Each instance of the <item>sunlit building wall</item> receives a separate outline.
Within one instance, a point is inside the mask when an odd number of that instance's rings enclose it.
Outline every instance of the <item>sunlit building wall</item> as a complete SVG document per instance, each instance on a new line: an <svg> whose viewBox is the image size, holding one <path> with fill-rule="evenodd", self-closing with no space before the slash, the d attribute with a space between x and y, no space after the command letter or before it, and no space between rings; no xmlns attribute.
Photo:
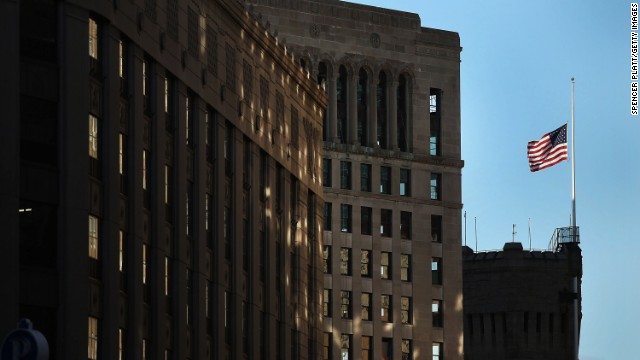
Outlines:
<svg viewBox="0 0 640 360"><path fill-rule="evenodd" d="M460 99L460 43L458 33L421 27L419 15L338 1L301 0L297 1L245 0L247 9L278 35L279 41L292 51L309 76L322 84L330 100L323 124L323 182L325 198L323 233L324 279L323 302L323 359L463 359L461 231L461 206Z"/></svg>
<svg viewBox="0 0 640 360"><path fill-rule="evenodd" d="M130 0L86 1L25 0L0 2L0 17L8 53L2 60L2 139L1 210L4 230L0 248L0 276L3 282L0 339L24 316L49 340L51 359L235 359L318 359L322 350L322 195L321 176L322 120L327 103L326 96L314 79L309 79L291 52L239 2L223 0L181 1Z"/></svg>

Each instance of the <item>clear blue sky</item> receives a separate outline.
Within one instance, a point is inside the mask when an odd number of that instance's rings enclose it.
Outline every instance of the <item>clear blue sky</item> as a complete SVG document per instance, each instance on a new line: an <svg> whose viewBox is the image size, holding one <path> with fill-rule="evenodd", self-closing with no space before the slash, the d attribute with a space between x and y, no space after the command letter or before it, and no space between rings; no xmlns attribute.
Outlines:
<svg viewBox="0 0 640 360"><path fill-rule="evenodd" d="M555 227L568 226L571 212L571 162L565 162L537 173L529 173L525 144L571 120L571 77L575 77L577 216L583 252L583 313L580 360L640 360L639 330L640 326L640 240L637 228L640 216L640 117L630 116L630 2L621 0L594 1L562 0L517 1L507 0L471 1L451 0L355 0L360 3L418 13L424 26L459 32L463 49L461 59L462 156L465 161L463 172L463 201L468 220L467 241L474 248L473 218L477 217L479 250L498 249L512 237L512 224L517 224L516 240L528 247L527 222L531 218L533 248L546 249Z"/></svg>

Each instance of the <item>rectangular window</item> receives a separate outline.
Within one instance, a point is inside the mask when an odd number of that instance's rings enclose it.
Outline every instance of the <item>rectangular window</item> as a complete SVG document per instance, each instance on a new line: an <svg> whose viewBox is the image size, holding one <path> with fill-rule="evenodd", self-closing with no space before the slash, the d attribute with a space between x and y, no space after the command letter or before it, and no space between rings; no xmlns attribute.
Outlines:
<svg viewBox="0 0 640 360"><path fill-rule="evenodd" d="M372 337L370 336L364 336L363 334L362 339L362 360L369 360L373 359L373 354Z"/></svg>
<svg viewBox="0 0 640 360"><path fill-rule="evenodd" d="M332 343L333 339L332 338L332 333L325 333L327 332L323 333L323 354L322 359L325 360L331 360L332 358Z"/></svg>
<svg viewBox="0 0 640 360"><path fill-rule="evenodd" d="M141 353L142 360L147 360L147 339L142 339L142 355Z"/></svg>
<svg viewBox="0 0 640 360"><path fill-rule="evenodd" d="M235 91L236 85L236 72L235 68L236 64L236 49L228 43L226 45L226 79L225 84L231 91Z"/></svg>
<svg viewBox="0 0 640 360"><path fill-rule="evenodd" d="M340 253L340 271L341 275L351 275L351 248L346 248L342 247Z"/></svg>
<svg viewBox="0 0 640 360"><path fill-rule="evenodd" d="M412 310L411 297L407 297L403 296L402 298L401 296L401 320L402 324L412 324Z"/></svg>
<svg viewBox="0 0 640 360"><path fill-rule="evenodd" d="M88 237L89 253L89 257L97 260L99 253L99 227L98 218L92 215L88 215L88 231L89 229Z"/></svg>
<svg viewBox="0 0 640 360"><path fill-rule="evenodd" d="M98 61L98 26L95 20L89 18L89 56L94 59Z"/></svg>
<svg viewBox="0 0 640 360"><path fill-rule="evenodd" d="M370 293L362 293L361 296L361 319L367 321L368 321L372 320L371 313L371 302L372 294Z"/></svg>
<svg viewBox="0 0 640 360"><path fill-rule="evenodd" d="M332 215L331 217L332 211L332 203L329 203L325 202L324 205L324 210L323 229L326 231L331 231L332 229Z"/></svg>
<svg viewBox="0 0 640 360"><path fill-rule="evenodd" d="M403 339L402 338L401 343L402 360L411 360L413 359L412 352L412 347L411 340L407 339Z"/></svg>
<svg viewBox="0 0 640 360"><path fill-rule="evenodd" d="M441 89L431 88L430 91L430 129L429 152L430 156L439 156L441 151L440 149L441 145L441 98Z"/></svg>
<svg viewBox="0 0 640 360"><path fill-rule="evenodd" d="M125 248L124 241L124 232L121 230L119 230L119 265L118 267L120 272L124 272L124 246Z"/></svg>
<svg viewBox="0 0 640 360"><path fill-rule="evenodd" d="M380 169L380 193L385 194L391 194L391 168L386 166L382 166Z"/></svg>
<svg viewBox="0 0 640 360"><path fill-rule="evenodd" d="M442 258L432 258L432 284L435 285L442 285Z"/></svg>
<svg viewBox="0 0 640 360"><path fill-rule="evenodd" d="M124 44L122 40L118 40L119 56L119 69L118 73L120 78L123 79L125 74L125 55Z"/></svg>
<svg viewBox="0 0 640 360"><path fill-rule="evenodd" d="M291 109L291 143L294 148L297 149L299 148L299 118L298 111L292 104Z"/></svg>
<svg viewBox="0 0 640 360"><path fill-rule="evenodd" d="M391 260L392 256L390 252L381 252L381 265L380 269L381 279L391 279Z"/></svg>
<svg viewBox="0 0 640 360"><path fill-rule="evenodd" d="M351 162L346 161L342 161L340 162L341 168L341 180L340 185L341 189L351 189Z"/></svg>
<svg viewBox="0 0 640 360"><path fill-rule="evenodd" d="M119 342L118 349L118 360L123 360L124 358L124 338L125 338L123 329L118 329L118 344Z"/></svg>
<svg viewBox="0 0 640 360"><path fill-rule="evenodd" d="M341 204L341 232L350 233L352 232L352 227L351 229L352 221L352 205L346 204Z"/></svg>
<svg viewBox="0 0 640 360"><path fill-rule="evenodd" d="M90 316L88 319L88 359L95 360L97 359L98 351L98 319Z"/></svg>
<svg viewBox="0 0 640 360"><path fill-rule="evenodd" d="M381 296L381 321L386 322L392 322L392 297L393 296L384 294L382 295Z"/></svg>
<svg viewBox="0 0 640 360"><path fill-rule="evenodd" d="M409 240L412 239L412 213L410 212L401 211L401 225L400 223L401 238Z"/></svg>
<svg viewBox="0 0 640 360"><path fill-rule="evenodd" d="M407 254L401 254L401 281L411 281L411 255Z"/></svg>
<svg viewBox="0 0 640 360"><path fill-rule="evenodd" d="M440 329L443 325L443 317L442 300L432 300L432 323L433 327L440 327Z"/></svg>
<svg viewBox="0 0 640 360"><path fill-rule="evenodd" d="M327 187L331 187L332 185L332 163L331 159L323 159L322 166L322 173L323 179L322 177L323 186Z"/></svg>
<svg viewBox="0 0 640 360"><path fill-rule="evenodd" d="M89 156L94 159L99 159L99 129L98 118L90 113L89 116Z"/></svg>
<svg viewBox="0 0 640 360"><path fill-rule="evenodd" d="M431 173L430 186L430 196L431 200L441 200L441 186L440 188L441 180L441 174L437 173Z"/></svg>
<svg viewBox="0 0 640 360"><path fill-rule="evenodd" d="M364 277L371 277L371 250L361 250L361 276Z"/></svg>
<svg viewBox="0 0 640 360"><path fill-rule="evenodd" d="M164 165L164 204L169 206L170 202L170 191L171 171L168 165Z"/></svg>
<svg viewBox="0 0 640 360"><path fill-rule="evenodd" d="M170 266L169 262L169 258L165 256L164 261L164 295L167 296L169 295L169 272L170 274L169 266Z"/></svg>
<svg viewBox="0 0 640 360"><path fill-rule="evenodd" d="M386 237L391 237L392 235L392 210L390 209L381 209L381 219L380 232L381 236Z"/></svg>
<svg viewBox="0 0 640 360"><path fill-rule="evenodd" d="M443 347L443 343L439 342L433 342L432 345L432 360L440 360L444 359Z"/></svg>
<svg viewBox="0 0 640 360"><path fill-rule="evenodd" d="M435 215L431 215L431 228L432 242L441 243L442 241L442 216Z"/></svg>
<svg viewBox="0 0 640 360"><path fill-rule="evenodd" d="M436 88L431 88L430 91L430 114L439 114L441 109L441 103L440 105L441 95L441 90Z"/></svg>
<svg viewBox="0 0 640 360"><path fill-rule="evenodd" d="M332 315L331 302L331 298L332 290L330 289L324 289L323 292L323 316L325 317L329 317L329 319Z"/></svg>
<svg viewBox="0 0 640 360"><path fill-rule="evenodd" d="M142 186L143 190L147 190L148 166L149 160L148 151L144 149L143 148L142 159Z"/></svg>
<svg viewBox="0 0 640 360"><path fill-rule="evenodd" d="M372 165L370 164L364 164L364 163L360 165L360 190L366 192L371 192L372 185L371 178L371 171Z"/></svg>
<svg viewBox="0 0 640 360"><path fill-rule="evenodd" d="M344 334L342 335L341 336L341 355L340 359L343 360L350 360L352 359L351 354L351 339L352 335Z"/></svg>
<svg viewBox="0 0 640 360"><path fill-rule="evenodd" d="M372 235L372 208L370 207L361 207L361 234L364 235Z"/></svg>
<svg viewBox="0 0 640 360"><path fill-rule="evenodd" d="M329 274L331 274L332 270L331 255L331 246L325 245L323 248L323 267L324 273Z"/></svg>
<svg viewBox="0 0 640 360"><path fill-rule="evenodd" d="M351 319L352 317L351 302L351 291L346 291L342 290L340 291L341 297L341 318L346 319Z"/></svg>
<svg viewBox="0 0 640 360"><path fill-rule="evenodd" d="M400 196L411 196L411 170L407 169L400 169L400 183L399 192Z"/></svg>
<svg viewBox="0 0 640 360"><path fill-rule="evenodd" d="M206 30L206 41L207 67L210 72L217 75L217 34L213 27L207 25Z"/></svg>
<svg viewBox="0 0 640 360"><path fill-rule="evenodd" d="M192 96L190 93L185 99L185 141L187 146L191 146L192 145L191 136L191 132L190 130L192 126L193 120L192 122L193 111L191 111L190 107L193 106L193 101Z"/></svg>
<svg viewBox="0 0 640 360"><path fill-rule="evenodd" d="M146 244L142 244L142 281L143 285L146 285L147 275L147 246Z"/></svg>

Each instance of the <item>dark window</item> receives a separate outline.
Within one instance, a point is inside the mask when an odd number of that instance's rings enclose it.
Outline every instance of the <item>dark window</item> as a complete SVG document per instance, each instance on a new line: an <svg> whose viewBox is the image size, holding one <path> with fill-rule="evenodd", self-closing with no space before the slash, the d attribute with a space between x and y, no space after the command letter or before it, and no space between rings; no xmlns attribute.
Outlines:
<svg viewBox="0 0 640 360"><path fill-rule="evenodd" d="M442 216L436 215L431 215L431 230L432 242L442 243Z"/></svg>
<svg viewBox="0 0 640 360"><path fill-rule="evenodd" d="M327 187L331 187L332 185L332 163L331 159L323 159L322 168L323 179L322 177L323 186Z"/></svg>
<svg viewBox="0 0 640 360"><path fill-rule="evenodd" d="M333 340L332 333L325 333L327 332L323 333L323 350L322 359L324 360L328 360L332 359L332 346Z"/></svg>
<svg viewBox="0 0 640 360"><path fill-rule="evenodd" d="M347 135L346 137L347 129L347 72L345 66L340 66L339 71L339 76L337 80L337 136L340 143L346 143Z"/></svg>
<svg viewBox="0 0 640 360"><path fill-rule="evenodd" d="M351 233L352 231L352 205L346 204L341 204L341 232Z"/></svg>
<svg viewBox="0 0 640 360"><path fill-rule="evenodd" d="M432 300L432 323L433 327L442 327L443 325L443 317L442 300Z"/></svg>
<svg viewBox="0 0 640 360"><path fill-rule="evenodd" d="M368 145L367 112L367 108L369 88L368 76L366 71L362 68L360 68L357 86L357 137L358 143L367 146Z"/></svg>
<svg viewBox="0 0 640 360"><path fill-rule="evenodd" d="M405 75L400 75L397 91L397 143L400 150L404 152L408 151L408 112L408 103L407 99L408 95L408 84Z"/></svg>
<svg viewBox="0 0 640 360"><path fill-rule="evenodd" d="M411 171L408 169L400 169L400 183L399 192L401 196L411 196Z"/></svg>
<svg viewBox="0 0 640 360"><path fill-rule="evenodd" d="M432 284L435 285L442 285L442 258L432 258Z"/></svg>
<svg viewBox="0 0 640 360"><path fill-rule="evenodd" d="M372 208L370 207L361 207L361 234L364 235L372 235Z"/></svg>
<svg viewBox="0 0 640 360"><path fill-rule="evenodd" d="M430 88L430 102L429 106L430 112L430 155L435 156L440 156L441 138L441 95L442 93L440 89Z"/></svg>
<svg viewBox="0 0 640 360"><path fill-rule="evenodd" d="M431 200L441 200L441 174L435 173L431 173L430 186L430 196Z"/></svg>
<svg viewBox="0 0 640 360"><path fill-rule="evenodd" d="M167 0L167 12L166 16L167 26L167 35L174 40L178 40L178 20L179 16L178 15L178 0Z"/></svg>
<svg viewBox="0 0 640 360"><path fill-rule="evenodd" d="M392 235L392 210L390 209L381 209L381 219L380 232L381 236L386 237L391 237Z"/></svg>
<svg viewBox="0 0 640 360"><path fill-rule="evenodd" d="M377 124L377 144L380 148L385 149L387 148L387 80L385 72L381 71L379 75L378 83L376 91Z"/></svg>
<svg viewBox="0 0 640 360"><path fill-rule="evenodd" d="M250 103L253 95L253 69L252 65L245 60L243 60L243 81L242 98L246 101Z"/></svg>
<svg viewBox="0 0 640 360"><path fill-rule="evenodd" d="M189 54L193 57L197 59L199 58L199 17L195 10L188 6L187 31L187 50Z"/></svg>
<svg viewBox="0 0 640 360"><path fill-rule="evenodd" d="M341 173L340 171L341 178L340 185L341 189L351 189L351 162L346 161L342 161L340 162L341 168Z"/></svg>
<svg viewBox="0 0 640 360"><path fill-rule="evenodd" d="M371 178L371 168L372 168L371 164L364 164L364 163L360 165L360 190L362 191L371 192L372 185Z"/></svg>
<svg viewBox="0 0 640 360"><path fill-rule="evenodd" d="M326 231L331 231L332 229L332 203L324 203L324 218L323 229Z"/></svg>
<svg viewBox="0 0 640 360"><path fill-rule="evenodd" d="M206 51L207 55L207 68L212 74L217 75L217 34L213 27L207 25L206 36L206 41L207 47Z"/></svg>
<svg viewBox="0 0 640 360"><path fill-rule="evenodd" d="M391 194L391 168L386 166L381 166L380 171L380 193L385 194Z"/></svg>
<svg viewBox="0 0 640 360"><path fill-rule="evenodd" d="M236 83L236 72L235 68L236 64L236 52L235 48L231 45L227 43L226 46L226 78L225 82L230 91L235 91Z"/></svg>
<svg viewBox="0 0 640 360"><path fill-rule="evenodd" d="M407 212L401 211L401 222L400 226L401 236L402 239L412 239L412 214L411 212Z"/></svg>

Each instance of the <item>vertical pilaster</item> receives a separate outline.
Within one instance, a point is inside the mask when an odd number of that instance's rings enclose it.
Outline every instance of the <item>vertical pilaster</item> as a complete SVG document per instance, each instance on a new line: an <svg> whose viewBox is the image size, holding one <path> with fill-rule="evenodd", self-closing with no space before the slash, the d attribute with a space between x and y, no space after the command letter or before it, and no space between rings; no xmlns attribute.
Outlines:
<svg viewBox="0 0 640 360"><path fill-rule="evenodd" d="M368 103L369 109L369 122L368 126L369 136L369 142L368 146L373 147L377 147L377 91L378 77L374 74L370 77L369 86L369 92L368 90L369 99Z"/></svg>
<svg viewBox="0 0 640 360"><path fill-rule="evenodd" d="M389 116L388 124L389 128L389 144L388 148L395 151L398 147L397 122L397 95L398 81L394 76L392 79L388 79L388 93L389 112L388 110Z"/></svg>
<svg viewBox="0 0 640 360"><path fill-rule="evenodd" d="M347 144L354 144L358 141L357 136L357 85L359 77L353 69L354 72L348 76L348 99L347 134Z"/></svg>
<svg viewBox="0 0 640 360"><path fill-rule="evenodd" d="M328 131L329 133L326 137L327 140L336 143L337 141L337 84L338 72L335 68L333 71L328 77L329 95L329 103L327 115L328 127Z"/></svg>

